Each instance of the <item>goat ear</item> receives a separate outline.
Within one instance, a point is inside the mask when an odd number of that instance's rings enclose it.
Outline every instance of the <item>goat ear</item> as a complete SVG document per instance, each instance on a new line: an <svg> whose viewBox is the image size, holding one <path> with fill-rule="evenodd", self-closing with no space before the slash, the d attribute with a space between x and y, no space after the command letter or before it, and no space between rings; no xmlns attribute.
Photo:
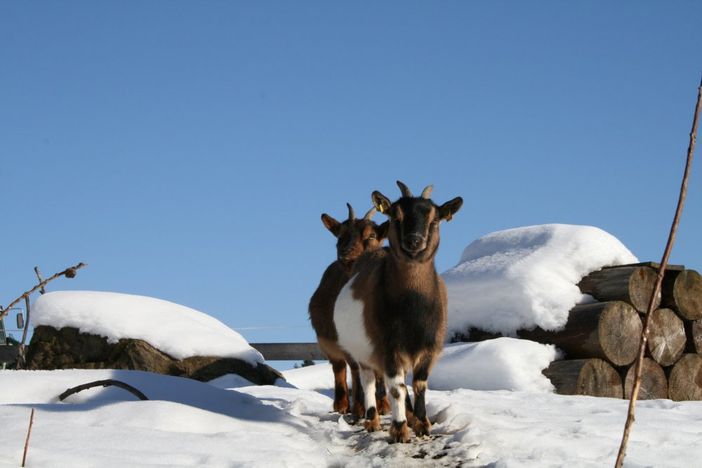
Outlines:
<svg viewBox="0 0 702 468"><path fill-rule="evenodd" d="M380 225L375 227L376 235L378 242L381 242L388 237L388 233L390 224L390 221L386 221Z"/></svg>
<svg viewBox="0 0 702 468"><path fill-rule="evenodd" d="M439 217L443 220L450 221L455 213L459 211L463 203L462 197L457 197L445 203L439 207Z"/></svg>
<svg viewBox="0 0 702 468"><path fill-rule="evenodd" d="M375 208L381 213L388 215L387 211L388 211L391 206L390 200L377 190L372 193L372 202Z"/></svg>
<svg viewBox="0 0 702 468"><path fill-rule="evenodd" d="M340 232L341 223L332 217L325 213L321 215L321 219L325 227L336 237L338 237Z"/></svg>

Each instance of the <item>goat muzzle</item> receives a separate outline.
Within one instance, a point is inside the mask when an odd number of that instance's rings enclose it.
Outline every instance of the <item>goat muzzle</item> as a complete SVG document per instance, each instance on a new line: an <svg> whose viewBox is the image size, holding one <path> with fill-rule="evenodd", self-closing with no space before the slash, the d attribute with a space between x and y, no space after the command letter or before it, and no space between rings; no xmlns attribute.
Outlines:
<svg viewBox="0 0 702 468"><path fill-rule="evenodd" d="M411 254L415 254L425 249L426 247L426 241L424 237L418 234L410 234L405 236L402 242L402 249Z"/></svg>

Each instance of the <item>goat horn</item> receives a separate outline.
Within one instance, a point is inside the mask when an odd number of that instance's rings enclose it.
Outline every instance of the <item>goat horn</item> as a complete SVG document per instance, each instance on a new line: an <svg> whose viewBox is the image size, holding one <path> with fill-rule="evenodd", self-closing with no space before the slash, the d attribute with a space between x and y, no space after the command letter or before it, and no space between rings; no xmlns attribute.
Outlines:
<svg viewBox="0 0 702 468"><path fill-rule="evenodd" d="M431 194L433 189L433 185L428 185L423 191L420 198L429 199L431 198Z"/></svg>
<svg viewBox="0 0 702 468"><path fill-rule="evenodd" d="M348 219L351 221L355 220L355 215L354 211L352 207L349 203L347 203L348 211Z"/></svg>
<svg viewBox="0 0 702 468"><path fill-rule="evenodd" d="M369 211L365 214L363 219L366 220L370 221L377 211L373 206Z"/></svg>
<svg viewBox="0 0 702 468"><path fill-rule="evenodd" d="M407 186L402 182L398 180L396 182L401 191L402 195L405 197L413 197L412 193L411 192Z"/></svg>

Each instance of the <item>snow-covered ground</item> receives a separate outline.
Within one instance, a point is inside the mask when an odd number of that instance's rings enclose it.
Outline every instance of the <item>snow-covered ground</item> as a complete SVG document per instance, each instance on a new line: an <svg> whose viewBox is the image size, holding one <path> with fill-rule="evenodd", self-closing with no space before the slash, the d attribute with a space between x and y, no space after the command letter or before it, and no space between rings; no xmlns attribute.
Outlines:
<svg viewBox="0 0 702 468"><path fill-rule="evenodd" d="M216 385L136 371L86 370L46 371L0 371L0 466L20 466L31 408L36 408L27 461L27 467L121 467L205 466L210 467L255 466L323 467L328 466L403 466L596 467L613 466L623 427L627 401L614 399L560 396L542 391L479 391L463 389L428 392L428 414L435 423L431 437L404 444L388 445L385 431L369 434L331 410L332 370L326 363L285 372L288 383L277 386L247 386L227 389L223 380ZM702 402L677 403L668 400L640 401L625 466L694 467L702 456ZM69 387L106 378L122 380L141 390L151 400L139 401L131 394L117 387L96 388L72 395L60 403L56 397ZM385 429L390 422L383 418Z"/></svg>
<svg viewBox="0 0 702 468"><path fill-rule="evenodd" d="M277 386L253 386L241 377L229 375L208 383L136 371L110 370L0 371L0 466L19 466L32 407L36 410L26 466L44 467L269 466L311 467L338 466L400 466L596 467L614 464L627 409L627 400L558 396L541 372L559 353L554 347L508 337L484 342L448 345L430 376L427 409L434 426L431 436L405 444L387 444L387 431L368 434L346 417L332 412L333 376L328 363L286 371ZM605 265L637 261L615 238L593 227L549 225L515 229L489 235L469 245L457 266L445 274L449 289L451 325L457 329L472 325L505 333L527 325L558 326L574 303L585 299L574 284L585 274ZM204 313L158 299L110 293L68 292L44 294L34 305L34 325L72 326L116 340L123 337L142 338L176 357L213 354L228 355L260 361L261 357L239 334ZM690 467L702 460L702 402L640 401L625 466ZM126 391L117 387L93 388L59 401L57 396L70 387L102 379L116 379L135 386L150 399L142 402ZM390 424L387 416L382 419L385 429Z"/></svg>

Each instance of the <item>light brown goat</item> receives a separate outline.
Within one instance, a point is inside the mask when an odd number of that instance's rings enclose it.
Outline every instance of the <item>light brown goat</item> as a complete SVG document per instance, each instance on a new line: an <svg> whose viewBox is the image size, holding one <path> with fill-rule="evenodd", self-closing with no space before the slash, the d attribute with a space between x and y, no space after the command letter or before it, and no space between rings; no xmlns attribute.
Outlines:
<svg viewBox="0 0 702 468"><path fill-rule="evenodd" d="M364 417L363 392L360 382L358 365L339 347L337 332L333 322L334 304L340 290L349 279L355 262L364 252L379 249L387 234L388 223L379 226L371 220L376 211L373 207L362 219L356 219L352 206L347 204L349 211L348 219L341 223L325 213L321 216L324 226L337 238L337 260L330 264L324 273L318 287L310 300L309 309L310 319L317 335L318 344L332 365L335 385L333 409L342 414L351 411L356 418ZM381 378L378 387L377 395L379 412L383 413L389 410L389 403L386 396L384 383ZM352 371L353 407L350 409L346 370L347 362Z"/></svg>
<svg viewBox="0 0 702 468"><path fill-rule="evenodd" d="M361 367L360 375L365 396L365 426L368 431L380 430L380 422L374 398L375 384L374 371L383 374L391 397L392 421L389 438L395 442L409 442L408 419L418 437L429 434L431 425L426 415L425 398L428 377L432 366L442 350L446 328L447 298L445 285L435 269L434 260L439 244L439 223L443 220L450 220L463 204L460 196L438 207L430 198L431 186L427 187L420 197L414 197L406 186L398 181L403 196L393 204L377 190L372 195L374 206L389 217L388 239L389 247L368 252L357 260L352 277L339 293L335 306L334 317L340 345ZM405 382L406 372L411 369L413 373L414 409L413 416Z"/></svg>

